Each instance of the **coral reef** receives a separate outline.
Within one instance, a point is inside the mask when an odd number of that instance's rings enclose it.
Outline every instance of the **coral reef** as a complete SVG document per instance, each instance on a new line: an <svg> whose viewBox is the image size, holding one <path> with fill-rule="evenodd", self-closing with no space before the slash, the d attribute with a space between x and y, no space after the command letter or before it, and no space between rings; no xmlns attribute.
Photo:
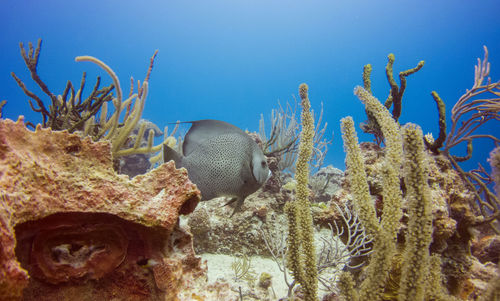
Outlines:
<svg viewBox="0 0 500 301"><path fill-rule="evenodd" d="M205 268L193 251L191 235L178 225L179 215L192 212L200 199L199 191L188 179L185 169L176 170L172 163L166 163L148 173L129 180L127 176L116 174L113 169L109 142L92 142L90 138L83 139L66 131L54 131L37 127L34 132L27 129L21 116L18 121L0 120L0 185L2 193L0 201L0 294L4 300L178 300L180 295L188 299L218 298L231 301L227 285L220 283L207 286Z"/></svg>
<svg viewBox="0 0 500 301"><path fill-rule="evenodd" d="M479 231L470 231L476 218L470 205L471 199L475 198L468 189L458 173L444 156L427 153L428 168L428 180L432 202L433 230L430 248L431 252L440 254L442 258L442 271L443 279L449 291L455 295L465 296L462 298L470 300L482 294L488 281L496 274L496 259L478 261L475 256L481 254L493 255L497 252L488 244L479 243L483 234L491 238L484 238L493 242L493 233L484 228L486 234L476 233ZM382 214L384 204L382 194L383 182L379 171L384 163L385 150L372 143L364 143L360 144L361 152L372 202L375 204L376 213L378 217ZM406 200L406 188L402 183L403 197L403 202L402 206L403 216L400 222L398 233L398 240L404 239L408 221L408 204ZM337 192L331 201L336 203L352 202L351 187L350 181L346 178L343 182L343 189ZM469 245L473 252L472 257L469 251ZM348 169L346 175L351 174Z"/></svg>
<svg viewBox="0 0 500 301"><path fill-rule="evenodd" d="M429 133L423 140L427 148L433 155L422 153L418 169L430 165L421 171L428 177L416 190L408 181L408 168L402 173L396 159L401 156L391 150L396 143L390 140L400 136L397 121L401 113L401 98L406 84L405 77L417 71L424 65L422 61L414 68L400 73L401 87L399 91L392 77L393 55L389 56L386 74L391 86L391 93L384 105L372 100L370 76L371 65L365 66L363 74L364 89L356 88L355 93L365 104L369 123L362 126L363 130L373 134L378 145L385 141L386 147L382 149L365 143L358 147L352 120L344 119L343 126L347 157L347 188L353 193L357 211L368 232L374 239L374 251L370 259L370 263L360 277L344 274L339 285L343 293L349 300L400 299L422 300L428 298L441 300L452 298L449 294L465 299L475 299L486 291L486 283L493 278L489 288L495 288L499 250L498 241L498 199L487 185L495 180L495 168L490 176L480 164L478 168L467 172L463 170L458 163L471 158L473 139L490 138L497 146L499 141L495 134L475 132L485 123L498 121L499 82L492 83L488 77L489 73L488 52L485 46L485 58L475 66L474 86L459 99L452 110L452 129L446 136L445 104L436 92L431 92L439 111L439 136L435 141ZM450 149L467 141L467 155L462 157L451 154ZM412 206L410 200L417 196L422 199L429 198L429 193L433 204ZM396 238L396 248L392 248L386 235ZM432 212L432 241L429 234L430 212ZM396 126L395 131L389 132L387 126L391 122ZM392 122L388 110L393 105ZM383 227L386 216L392 220ZM430 190L422 189L417 193L427 182ZM417 228L414 220L414 215L418 217ZM391 201L403 197L402 202ZM386 110L385 117L379 114ZM416 277L409 281L407 277Z"/></svg>
<svg viewBox="0 0 500 301"><path fill-rule="evenodd" d="M435 284L426 290L426 295L442 298L458 297L464 300L475 300L486 292L488 283L497 276L498 250L496 246L497 236L486 228L478 228L486 231L482 234L474 230L477 217L471 205L474 196L445 155L424 151L419 160L426 162L425 174L431 202L425 213L427 220L424 224L429 225L429 216L432 220L431 243L421 251L423 268L427 278L424 282ZM284 206L295 198L297 182L288 181L284 187L268 190L260 190L250 196L241 213L228 220L229 208L220 208L224 200L202 203L190 217L188 223L194 235L197 253L243 254L273 259L283 273L286 284L277 284L284 279L273 277L272 285L288 286L288 296L301 300L305 297L303 288L297 285L296 280L288 274L290 267L286 260L288 250L286 246L286 231ZM413 253L404 256L405 241L410 240L409 231L418 236L426 233L424 241L430 242L429 230L419 233L414 228L410 231L410 218L416 205L411 206L409 185L404 182L402 163L403 155L402 142L399 137L399 127L380 102L379 111L386 111L385 121L396 124L391 135L384 148L374 143L360 143L360 167L366 174L367 206L373 207L374 220L378 223L393 198L400 198L397 206L391 205L392 209L400 210L400 214L386 214L384 228L393 229L386 237L391 237L386 250L392 249L394 256L387 258L387 284L382 286L381 294L384 300L397 300L399 290L412 291L411 283L420 281L408 281L402 286L402 268L410 264L403 264L404 257L413 258ZM355 198L353 194L352 170L347 169L345 178L335 180L342 183L342 188L331 192L334 196L326 201L323 195L315 192L320 185L311 185L309 195L315 228L314 233L318 259L331 255L331 249L321 247L321 242L326 240L319 234L329 229L329 225L341 225L342 229L327 231L338 235L344 246L338 242L338 247L344 248L349 245L348 236L341 233L347 231L346 224L335 208L351 204ZM377 257L376 249L365 256L351 259L346 268L350 273L348 277L331 286L332 290L317 292L327 300L335 300L339 290L355 292L362 280L368 278L369 268L352 269L348 267L362 266ZM336 266L338 274L318 275L321 289L336 281L343 264ZM259 295L255 287L243 288L243 297L257 300L269 300L263 295ZM357 93L374 107L378 101L360 89ZM394 165L391 183L386 180L388 164ZM267 238L258 234L262 229L276 232ZM373 297L372 290L368 290L368 299ZM400 146L391 150L390 144ZM233 291L237 292L238 286L233 285ZM350 237L357 240L359 235ZM259 273L267 270L255 270Z"/></svg>
<svg viewBox="0 0 500 301"><path fill-rule="evenodd" d="M0 119L0 300L25 300L276 300L281 297L297 300L336 300L342 293L347 300L439 300L459 298L463 300L492 300L497 299L500 251L500 237L492 226L498 217L498 196L486 184L495 179L498 194L499 148L491 153L492 175L487 175L483 167L466 173L456 163L471 156L473 138L487 138L498 144L498 137L474 132L485 122L498 120L498 83L485 82L489 72L486 48L484 60L477 63L474 86L457 103L452 111L452 130L446 135L445 104L436 92L431 93L439 110L440 136L435 140L414 125L399 127L406 78L422 68L423 62L399 74L400 86L396 84L393 73L394 55L389 55L385 73L391 89L384 105L372 96L370 79L371 65L366 65L363 74L364 88L356 87L355 94L365 103L368 121L361 129L375 135L376 143L358 143L352 119L343 119L348 171L344 172L330 167L320 169L329 141L323 139L327 124L321 126L321 111L315 131L305 83L299 87L303 106L301 147L298 142L298 123L290 106L272 111L269 135L262 117L259 134L250 134L268 154L273 177L262 189L248 197L242 211L229 219L231 208L222 206L224 199L198 204L200 196L184 169L177 170L170 161L143 175L161 157L152 155L161 145L153 146L153 137L162 134L156 126L141 120L149 85L148 80L156 53L151 59L147 77L125 96L115 73L101 61L92 57L78 57L76 61L91 61L110 74L114 84L99 90L100 78L87 100L82 99L85 74L77 91L69 81L60 97L52 94L36 72L41 43L35 48L30 43L28 54L21 43L21 52L32 77L53 104L48 108L13 74L18 84L30 98L32 109L42 114L43 122L34 132L27 130L22 118L16 122ZM223 256L212 263L228 272L215 275L208 284L207 265L194 252L208 259ZM453 156L449 149L467 141L467 157ZM114 110L108 119L107 104L113 102ZM165 129L165 143L174 142ZM474 98L485 93L494 95L486 99ZM309 176L308 162L310 167L318 173ZM115 171L123 172L134 178L118 175ZM295 181L285 170L296 173ZM72 132L91 136L84 139Z"/></svg>
<svg viewBox="0 0 500 301"><path fill-rule="evenodd" d="M357 142L352 119L346 117L343 121L344 142L347 154L347 188L353 193L356 206L362 222L374 239L374 251L370 259L370 264L358 279L348 274L343 274L339 286L345 296L354 300L372 300L377 299L394 300L398 298L422 299L426 296L439 299L450 298L447 293L466 299L472 299L484 292L486 282L494 276L496 272L486 272L489 265L495 265L495 260L487 259L482 266L467 250L473 238L471 230L476 220L471 203L473 196L447 158L441 155L433 155L412 148L423 140L421 134L409 139L408 129L405 127L405 165L418 164L412 168L406 167L403 172L405 183L400 182L400 163L393 165L396 173L392 173L387 170L394 142L387 140L385 150L374 145L364 144L359 148L355 147ZM394 134L388 135L387 124L394 122L385 108L367 92L357 87L356 93L372 113L387 138L400 136L397 126ZM391 213L392 217L399 216L403 219L392 220L392 226L382 226L386 212L389 208L402 211L403 215ZM392 203L384 190L399 190L403 201L399 204ZM429 203L416 205L411 202L414 197L433 200ZM395 247L390 247L387 235L396 235ZM414 185L415 180L408 180L418 174L420 178L420 185ZM393 189L385 177L394 177ZM387 273L386 280L380 279L383 270ZM356 281L361 281L360 290L356 290ZM380 234L391 228L392 234ZM378 280L372 276L374 271L380 276ZM409 281L405 280L413 274L415 278ZM489 252L483 246L482 253ZM386 117L378 116L382 111ZM408 260L418 262L410 264ZM446 288L439 286L443 282ZM430 278L424 281L427 274ZM388 196L395 196L394 192ZM388 253L392 259L387 258Z"/></svg>
<svg viewBox="0 0 500 301"><path fill-rule="evenodd" d="M493 255L492 248L480 252L480 245L475 246L474 241L479 239L474 237L470 230L475 217L469 203L473 196L468 190L459 175L445 156L427 153L428 169L428 180L432 202L432 242L429 248L431 252L441 256L439 273L434 273L435 279L442 279L449 292L466 300L473 300L483 293L489 280L497 274L495 260L480 262L468 252L470 242L474 251ZM194 212L186 217L194 238L196 254L217 253L231 255L237 253L254 257L252 262L258 262L257 258L273 258L260 234L261 229L268 229L275 232L270 241L279 248L279 242L286 238L286 217L283 208L287 201L283 197L284 192L265 192L260 190L248 197L240 212L230 219L227 218L232 209L223 206L223 199L200 203ZM329 224L345 225L335 209L336 203L341 207L352 202L351 185L347 177L341 176L342 188L336 191L332 199L321 205L315 194L310 194L315 231L315 236L318 258L322 255L322 243L327 236L319 236L325 232L330 235ZM384 202L382 194L383 178L380 173L385 161L386 150L369 141L360 144L363 164L367 175L368 189L371 201L375 204L377 218L382 214ZM398 240L404 240L408 222L408 205L405 185L400 183L403 192L402 217L398 225ZM287 284L282 283L284 277L274 276L272 286L276 289L281 286L292 285L294 297L298 295L297 286L288 274ZM268 300L262 295L257 294L255 288L245 288L243 291L244 299L255 300ZM349 269L356 281L365 275L365 271ZM265 269L255 269L258 273L271 270L273 264L268 263ZM351 261L350 265L354 266L367 261L366 255L361 261ZM285 192L289 198L294 198L294 190ZM347 237L339 236L345 246L348 242ZM251 297L244 292L254 292L258 296ZM233 284L233 291L237 292L238 285ZM283 253L276 253L280 261ZM287 253L286 248L278 250ZM277 297L287 296L285 292ZM397 281L396 272L392 277ZM340 288L334 285L334 291ZM396 285L394 293L399 289Z"/></svg>

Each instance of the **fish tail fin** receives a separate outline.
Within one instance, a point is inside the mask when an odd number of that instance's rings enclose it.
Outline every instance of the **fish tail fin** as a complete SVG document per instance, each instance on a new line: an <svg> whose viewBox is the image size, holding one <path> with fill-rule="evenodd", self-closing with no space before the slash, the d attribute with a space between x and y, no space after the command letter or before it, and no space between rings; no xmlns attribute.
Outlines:
<svg viewBox="0 0 500 301"><path fill-rule="evenodd" d="M182 167L181 165L182 159L181 155L173 149L172 148L165 144L163 144L163 156L164 162L167 162L173 160L176 166L176 168L178 168Z"/></svg>

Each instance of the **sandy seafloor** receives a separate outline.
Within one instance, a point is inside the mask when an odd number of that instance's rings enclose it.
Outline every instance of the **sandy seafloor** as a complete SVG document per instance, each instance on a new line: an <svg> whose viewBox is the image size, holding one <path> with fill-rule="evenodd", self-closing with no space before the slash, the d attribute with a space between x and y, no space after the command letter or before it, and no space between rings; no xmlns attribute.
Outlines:
<svg viewBox="0 0 500 301"><path fill-rule="evenodd" d="M234 256L222 254L212 254L207 253L201 254L202 260L207 260L208 274L208 282L212 283L219 279L223 279L232 284L232 288L235 289L240 285L244 294L248 289L248 284L243 280L236 282L234 280L234 273L230 265L236 260ZM272 283L271 287L276 295L276 300L287 295L288 288L284 280L284 275L279 269L277 264L271 259L258 256L250 256L252 269L257 272L255 276L259 277L260 273L265 272L272 276ZM289 275L288 280L289 281L294 280ZM258 278L255 284L257 285Z"/></svg>

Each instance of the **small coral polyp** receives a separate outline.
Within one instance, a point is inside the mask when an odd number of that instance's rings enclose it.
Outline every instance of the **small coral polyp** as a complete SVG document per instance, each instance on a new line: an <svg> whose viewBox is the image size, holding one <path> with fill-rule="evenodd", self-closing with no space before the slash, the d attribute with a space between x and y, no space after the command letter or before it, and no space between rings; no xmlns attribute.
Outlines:
<svg viewBox="0 0 500 301"><path fill-rule="evenodd" d="M18 254L22 265L31 275L39 280L53 284L57 284L70 281L83 281L89 279L100 279L116 269L125 259L130 239L127 235L122 222L110 220L101 215L89 214L73 214L56 214L35 222L19 225L16 230L23 239L19 242L19 246L30 247L25 250L31 250L30 254ZM21 249L18 247L15 252L22 253Z"/></svg>

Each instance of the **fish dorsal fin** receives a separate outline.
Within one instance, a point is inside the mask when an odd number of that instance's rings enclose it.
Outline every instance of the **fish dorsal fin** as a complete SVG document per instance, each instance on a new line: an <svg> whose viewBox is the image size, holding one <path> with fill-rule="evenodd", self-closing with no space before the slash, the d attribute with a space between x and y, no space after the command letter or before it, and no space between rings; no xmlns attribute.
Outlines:
<svg viewBox="0 0 500 301"><path fill-rule="evenodd" d="M226 134L245 134L241 129L233 125L223 121L206 119L206 120L191 121L187 122L193 124L185 136L183 144L183 152L184 156L187 156L201 144L204 140Z"/></svg>

